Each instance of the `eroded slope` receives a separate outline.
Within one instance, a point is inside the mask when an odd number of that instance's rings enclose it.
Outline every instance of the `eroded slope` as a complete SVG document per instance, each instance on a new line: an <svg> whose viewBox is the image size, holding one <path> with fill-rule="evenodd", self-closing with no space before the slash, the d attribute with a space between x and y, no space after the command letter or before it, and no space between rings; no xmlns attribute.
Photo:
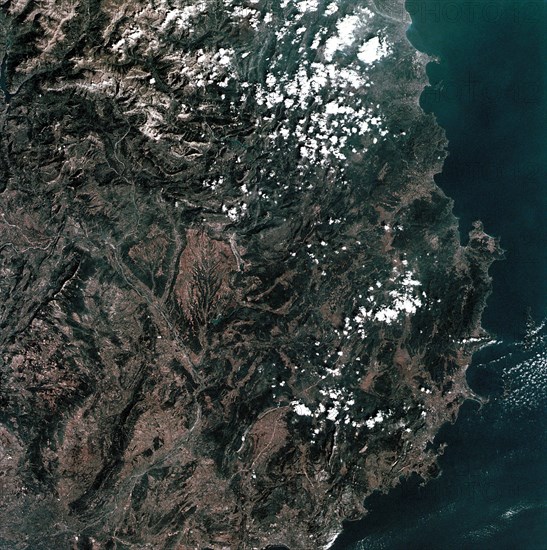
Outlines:
<svg viewBox="0 0 547 550"><path fill-rule="evenodd" d="M257 548L282 543L294 550L326 546L346 518L362 515L362 499L374 489L387 488L409 473L435 474L435 449L429 444L441 424L454 418L467 392L464 374L476 338L481 339L480 316L489 287L487 268L499 250L478 224L467 247L461 247L450 200L432 182L444 159L445 135L418 107L426 60L407 43L399 3L296 1L35 1L3 2L1 17L2 116L0 285L2 361L0 384L1 542L9 548Z"/></svg>

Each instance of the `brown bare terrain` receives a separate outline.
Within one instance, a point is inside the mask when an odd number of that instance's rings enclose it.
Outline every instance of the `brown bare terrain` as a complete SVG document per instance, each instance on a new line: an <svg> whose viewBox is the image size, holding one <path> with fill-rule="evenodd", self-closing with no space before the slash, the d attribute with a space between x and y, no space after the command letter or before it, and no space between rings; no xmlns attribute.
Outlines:
<svg viewBox="0 0 547 550"><path fill-rule="evenodd" d="M281 544L294 550L328 547L344 519L363 516L363 499L376 489L387 490L415 471L426 479L437 473L434 436L445 422L454 421L461 403L471 395L465 383L465 368L484 335L479 321L490 286L488 267L501 252L479 224L462 247L451 202L432 180L444 160L446 139L434 120L417 106L427 60L406 41L404 25L371 2L341 2L337 12L325 2L181 2L9 1L0 2L0 548L26 549L252 549ZM355 26L349 39L339 33L340 21Z"/></svg>

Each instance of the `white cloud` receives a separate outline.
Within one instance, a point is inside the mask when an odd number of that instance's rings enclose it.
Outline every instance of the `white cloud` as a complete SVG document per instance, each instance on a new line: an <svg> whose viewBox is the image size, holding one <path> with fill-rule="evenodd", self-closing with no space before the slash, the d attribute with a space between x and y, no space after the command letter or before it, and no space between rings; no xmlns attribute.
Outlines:
<svg viewBox="0 0 547 550"><path fill-rule="evenodd" d="M301 416L310 416L312 415L312 411L305 405L301 403L297 402L292 402L292 404L296 413L297 414Z"/></svg>
<svg viewBox="0 0 547 550"><path fill-rule="evenodd" d="M386 45L381 42L378 36L375 36L365 42L359 49L357 55L358 59L364 63L369 64L373 63L380 60L388 54L388 49Z"/></svg>

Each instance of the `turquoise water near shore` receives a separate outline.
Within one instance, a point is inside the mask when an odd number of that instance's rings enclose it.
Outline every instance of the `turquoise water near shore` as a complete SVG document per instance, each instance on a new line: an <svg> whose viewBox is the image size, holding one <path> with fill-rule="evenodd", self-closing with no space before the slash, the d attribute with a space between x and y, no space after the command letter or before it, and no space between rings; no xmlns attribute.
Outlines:
<svg viewBox="0 0 547 550"><path fill-rule="evenodd" d="M483 318L483 326L498 338L498 343L477 352L467 374L472 389L490 400L482 406L470 401L463 406L456 424L442 428L435 442L449 444L439 462L443 474L423 486L413 477L385 495L374 495L364 503L371 513L363 520L346 524L343 533L334 544L332 550L542 549L547 547L547 327L542 323L547 311L547 196L545 188L546 140L544 79L546 3L542 0L533 1L483 0L407 0L408 36L414 46L441 59L427 67L430 85L421 96L423 110L434 113L449 138L449 154L442 173L436 176L437 183L454 201L454 212L459 217L463 243L474 219L483 220L487 233L499 237L507 258L492 266L493 291Z"/></svg>

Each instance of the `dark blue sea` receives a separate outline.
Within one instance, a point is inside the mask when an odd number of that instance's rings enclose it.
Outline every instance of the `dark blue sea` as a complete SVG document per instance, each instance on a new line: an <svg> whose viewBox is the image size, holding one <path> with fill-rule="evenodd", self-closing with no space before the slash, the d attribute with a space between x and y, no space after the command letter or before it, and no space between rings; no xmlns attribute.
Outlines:
<svg viewBox="0 0 547 550"><path fill-rule="evenodd" d="M500 238L507 257L492 267L493 289L482 323L498 341L477 353L468 371L468 382L475 392L489 399L484 406L470 400L463 407L455 424L443 427L436 440L449 444L440 460L441 476L423 485L417 477L405 481L386 495L373 495L365 503L370 512L363 520L347 524L332 550L457 550L547 549L547 315L547 277L546 108L544 80L547 49L546 3L542 0L407 0L405 15L409 23L408 38L416 48L438 57L439 61L428 66L429 85L422 94L421 105L426 111L434 113L449 138L449 154L442 173L436 176L437 183L454 201L454 212L459 217L463 244L474 220L483 220L486 232Z"/></svg>

